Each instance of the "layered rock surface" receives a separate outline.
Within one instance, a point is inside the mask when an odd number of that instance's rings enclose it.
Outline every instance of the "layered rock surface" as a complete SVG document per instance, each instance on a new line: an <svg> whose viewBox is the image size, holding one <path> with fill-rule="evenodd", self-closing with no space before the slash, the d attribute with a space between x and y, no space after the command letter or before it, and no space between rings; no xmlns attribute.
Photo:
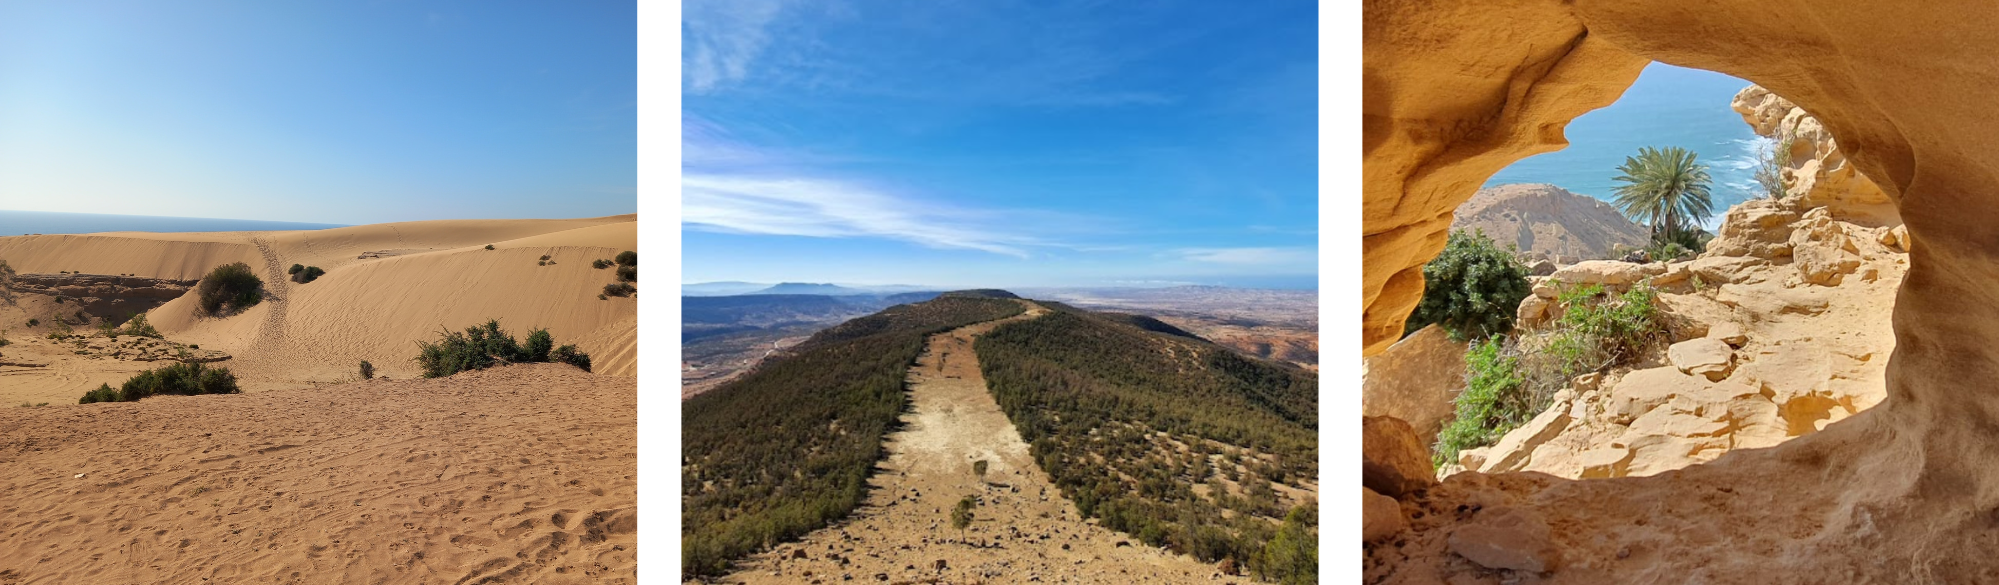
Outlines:
<svg viewBox="0 0 1999 585"><path fill-rule="evenodd" d="M1401 536L1366 549L1365 581L1376 583L1496 582L1673 583L1999 582L1991 509L1999 509L1999 444L1991 440L1999 401L1986 382L1999 377L1999 271L1994 271L1993 194L1999 193L1998 134L1987 111L1999 79L1999 33L1987 2L1884 3L1843 0L1802 4L1708 0L1527 0L1484 3L1364 3L1366 113L1411 108L1441 115L1363 118L1365 160L1363 353L1380 352L1422 291L1404 275L1430 258L1438 247L1419 245L1425 218L1443 214L1472 188L1435 185L1521 158L1519 150L1456 151L1467 134L1486 145L1550 137L1573 115L1535 115L1527 105L1574 94L1579 82L1615 92L1629 83L1622 59L1651 60L1718 71L1756 82L1812 113L1838 140L1851 165L1882 188L1907 229L1871 241L1908 244L1909 262L1893 304L1894 352L1882 375L1886 398L1876 407L1770 449L1734 449L1714 462L1650 476L1578 481L1538 473L1460 474L1403 503L1411 525ZM1472 513L1495 506L1527 507L1545 516L1561 564L1544 574L1485 568L1450 550L1448 535ZM1815 283L1756 298L1751 287L1720 286L1713 299L1801 313L1842 311L1824 292L1843 289L1866 270L1866 246L1853 242L1864 262L1834 287ZM1707 258L1716 274L1742 274L1748 286L1798 274L1786 263L1736 256ZM1581 62L1582 52L1595 64L1518 82L1519 67ZM1807 356L1798 367L1845 368ZM1747 327L1745 349L1758 343L1758 327ZM1746 362L1728 381L1749 379ZM1447 117L1446 107L1479 114Z"/></svg>

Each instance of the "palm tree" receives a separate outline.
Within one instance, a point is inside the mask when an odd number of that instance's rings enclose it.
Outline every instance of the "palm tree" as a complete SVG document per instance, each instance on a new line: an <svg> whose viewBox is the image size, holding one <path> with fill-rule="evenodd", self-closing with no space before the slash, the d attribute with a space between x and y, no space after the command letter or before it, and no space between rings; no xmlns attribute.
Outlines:
<svg viewBox="0 0 1999 585"><path fill-rule="evenodd" d="M1612 179L1626 184L1615 189L1615 203L1627 216L1650 227L1655 241L1677 241L1689 238L1701 223L1713 214L1713 206L1710 191L1711 180L1706 166L1696 163L1696 153L1679 147L1656 148L1642 147L1636 157L1630 157L1618 168L1623 174Z"/></svg>

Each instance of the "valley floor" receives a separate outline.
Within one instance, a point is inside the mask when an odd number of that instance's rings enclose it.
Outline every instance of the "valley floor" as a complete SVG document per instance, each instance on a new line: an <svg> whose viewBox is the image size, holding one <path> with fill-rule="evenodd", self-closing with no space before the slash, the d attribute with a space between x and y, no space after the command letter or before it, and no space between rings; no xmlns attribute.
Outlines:
<svg viewBox="0 0 1999 585"><path fill-rule="evenodd" d="M904 416L905 428L888 436L889 456L871 480L872 490L861 507L846 521L748 559L744 569L720 580L727 583L783 584L880 583L1245 583L1248 578L1220 576L1216 568L1185 556L1143 546L1131 538L1083 520L1034 461L1025 442L987 390L972 343L975 337L1009 321L1037 318L1048 310L1031 304L1027 314L974 325L932 336L910 375L913 412ZM964 531L951 527L951 509L966 495L978 498L973 521ZM974 473L974 461L988 462L983 478Z"/></svg>

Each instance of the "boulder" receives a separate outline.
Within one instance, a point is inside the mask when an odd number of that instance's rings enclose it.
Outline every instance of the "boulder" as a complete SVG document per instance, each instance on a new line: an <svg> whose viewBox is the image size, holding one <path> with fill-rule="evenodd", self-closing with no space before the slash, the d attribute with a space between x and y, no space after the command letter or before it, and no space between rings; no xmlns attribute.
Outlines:
<svg viewBox="0 0 1999 585"><path fill-rule="evenodd" d="M1753 257L1741 257L1721 255L1707 255L1692 261L1688 268L1691 275L1700 279L1705 286L1712 286L1722 284L1751 282L1760 280L1754 273L1755 269L1769 264L1769 260Z"/></svg>
<svg viewBox="0 0 1999 585"><path fill-rule="evenodd" d="M1720 257L1749 257L1773 259L1789 256L1791 252L1790 236L1792 231L1791 224L1799 219L1798 202L1793 200L1756 199L1729 208L1717 229L1715 237L1707 243L1703 258Z"/></svg>
<svg viewBox="0 0 1999 585"><path fill-rule="evenodd" d="M1482 509L1472 521L1455 529L1447 539L1451 551L1474 563L1487 568L1523 571L1538 573L1549 571L1557 566L1558 554L1551 537L1548 524L1537 512L1508 505Z"/></svg>
<svg viewBox="0 0 1999 585"><path fill-rule="evenodd" d="M1531 329L1539 326L1551 319L1550 309L1553 303L1550 299L1535 295L1529 295L1523 299L1517 310L1515 327L1519 329Z"/></svg>
<svg viewBox="0 0 1999 585"><path fill-rule="evenodd" d="M1746 331L1741 324L1733 322L1723 322L1710 325L1706 337L1718 340L1734 348L1739 348L1746 343L1747 339Z"/></svg>
<svg viewBox="0 0 1999 585"><path fill-rule="evenodd" d="M1557 403L1539 414L1525 424L1508 432L1492 447L1491 454L1478 470L1487 473L1522 470L1530 461L1533 450L1560 434L1567 426L1570 421L1567 404Z"/></svg>
<svg viewBox="0 0 1999 585"><path fill-rule="evenodd" d="M1621 477L1626 473L1626 468L1631 459L1631 450L1621 445L1611 445L1584 451L1576 455L1576 459L1581 468L1580 478L1595 479Z"/></svg>
<svg viewBox="0 0 1999 585"><path fill-rule="evenodd" d="M1675 343L1668 348L1668 359L1679 371L1692 375L1701 375L1712 381L1718 381L1726 378L1733 369L1735 364L1733 349L1723 340L1707 337Z"/></svg>
<svg viewBox="0 0 1999 585"><path fill-rule="evenodd" d="M1602 285L1607 289L1623 289L1645 278L1662 274L1666 271L1666 264L1643 264L1606 260L1594 260L1582 262L1562 268L1549 276L1549 280L1571 286L1595 284Z"/></svg>
<svg viewBox="0 0 1999 585"><path fill-rule="evenodd" d="M1407 422L1392 417L1364 416L1362 432L1363 444L1363 486L1390 497L1400 498L1412 492L1435 485L1436 481L1427 444L1414 431Z"/></svg>
<svg viewBox="0 0 1999 585"><path fill-rule="evenodd" d="M1372 543L1380 541L1403 531L1407 525L1399 503L1393 498L1382 495L1363 486L1363 543Z"/></svg>
<svg viewBox="0 0 1999 585"><path fill-rule="evenodd" d="M1557 270L1557 266L1554 262L1547 260L1540 260L1530 265L1529 269L1529 273L1534 276L1546 276L1554 274Z"/></svg>
<svg viewBox="0 0 1999 585"><path fill-rule="evenodd" d="M1382 353L1365 359L1362 380L1362 406L1364 415L1394 417L1407 422L1419 437L1434 437L1455 411L1454 399L1465 388L1465 343L1452 341L1445 330L1434 324L1398 342Z"/></svg>

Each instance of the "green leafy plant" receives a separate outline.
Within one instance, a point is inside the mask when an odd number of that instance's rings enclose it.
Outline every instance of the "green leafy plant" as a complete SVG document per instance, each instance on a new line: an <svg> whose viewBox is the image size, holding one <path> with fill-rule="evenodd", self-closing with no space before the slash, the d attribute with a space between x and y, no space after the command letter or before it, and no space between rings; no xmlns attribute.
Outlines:
<svg viewBox="0 0 1999 585"><path fill-rule="evenodd" d="M977 504L976 498L972 496L964 496L954 507L950 514L951 523L954 528L962 530L968 527L975 517L974 510Z"/></svg>
<svg viewBox="0 0 1999 585"><path fill-rule="evenodd" d="M1472 344L1465 355L1467 372L1466 387L1455 399L1455 416L1440 431L1432 462L1439 466L1458 460L1460 451L1494 443L1507 432L1531 418L1531 403L1517 357L1505 351L1506 337L1494 337Z"/></svg>
<svg viewBox="0 0 1999 585"><path fill-rule="evenodd" d="M1643 146L1635 157L1629 157L1618 169L1622 174L1612 179L1623 184L1615 189L1614 205L1635 221L1650 227L1655 241L1681 241L1687 234L1699 231L1698 225L1712 215L1711 179L1706 166L1696 162L1697 154L1681 147L1654 148Z"/></svg>
<svg viewBox="0 0 1999 585"><path fill-rule="evenodd" d="M148 321L145 314L141 313L132 316L120 330L119 334L146 337L157 339L162 339L163 335L153 326Z"/></svg>
<svg viewBox="0 0 1999 585"><path fill-rule="evenodd" d="M222 314L225 308L229 311L239 311L260 303L262 282L247 264L239 262L219 266L203 277L197 286L197 302L203 311L212 315Z"/></svg>
<svg viewBox="0 0 1999 585"><path fill-rule="evenodd" d="M228 369L208 367L200 363L178 363L161 368L145 371L129 379L114 392L107 383L85 394L79 401L82 405L97 402L126 402L137 401L151 396L169 395L235 394L241 391L233 374Z"/></svg>
<svg viewBox="0 0 1999 585"><path fill-rule="evenodd" d="M1460 230L1451 233L1443 252L1424 266L1425 291L1421 301L1405 323L1405 334L1411 334L1432 323L1441 324L1455 340L1481 339L1511 330L1520 303L1533 289L1527 278L1529 271L1512 252L1501 248L1481 231L1469 233Z"/></svg>

